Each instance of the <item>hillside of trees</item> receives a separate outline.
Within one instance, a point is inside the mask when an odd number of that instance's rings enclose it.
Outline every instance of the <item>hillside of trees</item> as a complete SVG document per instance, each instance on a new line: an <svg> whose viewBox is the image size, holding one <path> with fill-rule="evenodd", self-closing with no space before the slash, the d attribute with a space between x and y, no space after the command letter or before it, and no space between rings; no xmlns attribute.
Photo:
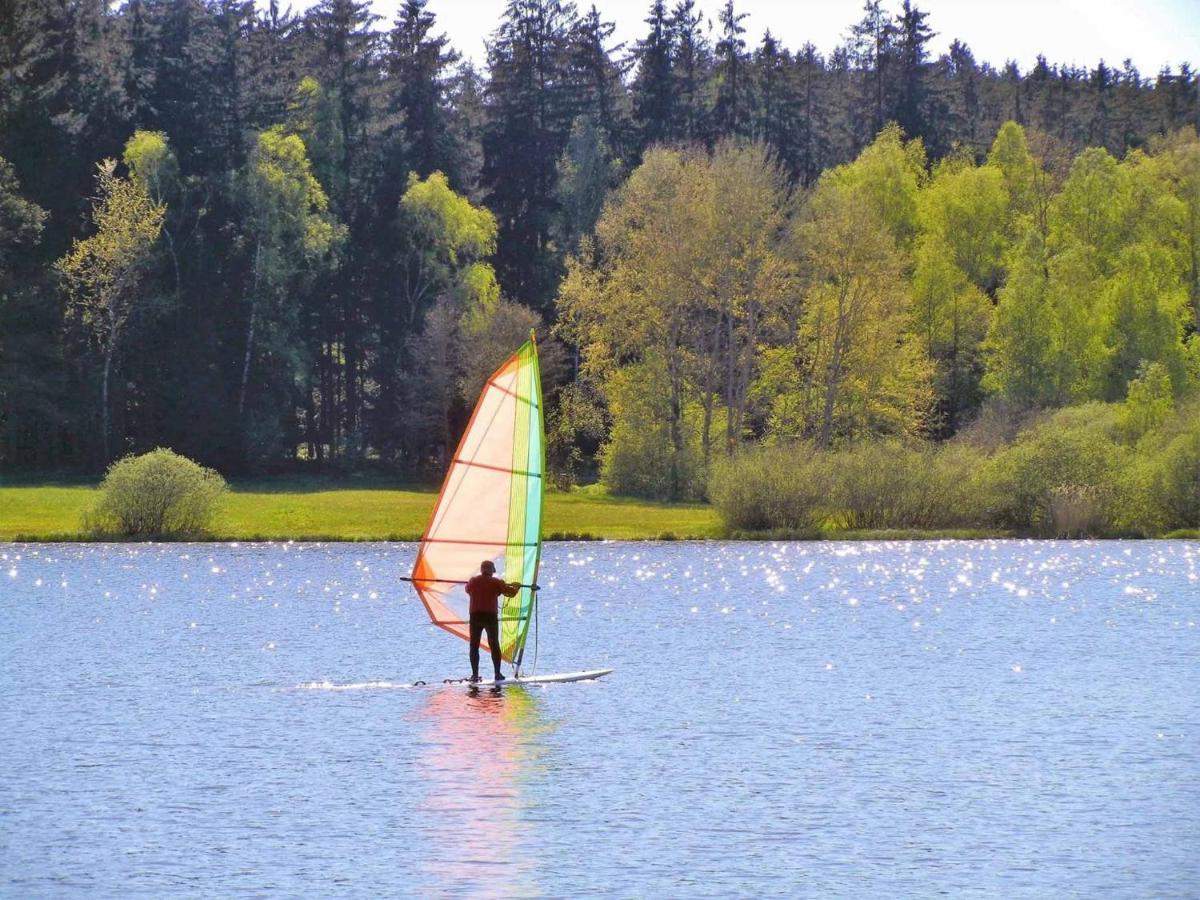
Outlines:
<svg viewBox="0 0 1200 900"><path fill-rule="evenodd" d="M928 52L936 23L908 0L896 13L871 0L831 55L756 35L734 0L709 24L690 2L648 2L643 39L618 48L601 13L556 0L512 0L494 30L485 72L462 63L422 0L406 0L395 22L380 22L365 1L323 0L298 17L242 0L15 0L0 7L0 470L97 472L121 455L165 445L230 475L310 466L341 473L373 468L417 478L439 471L485 375L537 327L548 388L551 465L564 481L601 477L613 491L667 499L706 498L711 470L746 447L803 441L825 454L885 439L907 447L990 430L1010 440L1042 410L1099 402L1131 442L1185 408L1200 383L1200 82L1188 65L1145 77L1134 68L989 65L956 40L940 58Z"/></svg>

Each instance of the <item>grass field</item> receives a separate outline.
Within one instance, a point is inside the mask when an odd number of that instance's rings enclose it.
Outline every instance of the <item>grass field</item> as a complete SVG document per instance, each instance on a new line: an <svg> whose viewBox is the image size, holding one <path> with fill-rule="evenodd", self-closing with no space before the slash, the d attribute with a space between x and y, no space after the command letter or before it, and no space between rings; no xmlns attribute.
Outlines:
<svg viewBox="0 0 1200 900"><path fill-rule="evenodd" d="M286 480L235 483L224 509L212 526L214 540L414 540L420 537L436 495L431 489L378 487L331 487L328 482ZM547 494L544 529L545 537L621 539L688 538L712 538L720 535L720 524L715 510L704 504L661 504L611 497L592 491ZM81 517L97 500L95 488L87 485L35 485L0 487L0 540L81 539Z"/></svg>
<svg viewBox="0 0 1200 900"><path fill-rule="evenodd" d="M318 480L278 479L235 483L213 528L212 540L415 540L420 537L436 495L433 489L377 485L345 486ZM1013 536L1005 532L980 529L937 531L844 531L833 529L810 533L725 533L715 508L704 504L664 504L610 496L593 488L569 492L552 492L547 495L543 535L548 539L705 539L718 538L788 540L806 539L871 540L962 539ZM87 540L81 528L82 515L98 500L95 486L83 484L23 484L0 487L0 541L27 540ZM1172 532L1164 537L1180 539L1200 539L1200 531L1190 529Z"/></svg>

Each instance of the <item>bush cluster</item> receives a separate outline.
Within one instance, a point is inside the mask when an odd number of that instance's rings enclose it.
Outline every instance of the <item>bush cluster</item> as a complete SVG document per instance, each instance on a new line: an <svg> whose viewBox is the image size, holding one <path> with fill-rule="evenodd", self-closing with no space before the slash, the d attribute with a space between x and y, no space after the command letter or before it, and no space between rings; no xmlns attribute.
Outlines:
<svg viewBox="0 0 1200 900"><path fill-rule="evenodd" d="M139 456L128 456L111 464L100 487L101 497L93 511L85 517L85 529L93 531L137 538L160 537L198 537L206 535L228 489L225 481L219 474L167 449L159 448Z"/></svg>
<svg viewBox="0 0 1200 900"><path fill-rule="evenodd" d="M866 443L837 452L821 452L804 443L751 447L735 457L715 464L710 483L712 499L729 530L802 532L828 528L854 529L955 528L974 524L977 505L970 489L972 475L984 453L968 446L908 447L894 442Z"/></svg>
<svg viewBox="0 0 1200 900"><path fill-rule="evenodd" d="M820 457L795 446L769 445L755 447L734 458L716 461L710 479L710 494L728 529L740 531L780 530L806 532L820 528L828 511L828 492L830 486L827 467L822 465Z"/></svg>
<svg viewBox="0 0 1200 900"><path fill-rule="evenodd" d="M996 441L997 430L989 427L986 441L974 442L969 428L962 439L941 445L908 446L889 442L869 442L824 453L804 443L754 447L715 465L710 480L711 497L729 531L796 532L824 529L923 529L983 528L1061 537L1164 533L1176 529L1200 527L1200 402L1194 401L1174 410L1152 428L1130 429L1128 404L1089 403L1026 420L1008 443Z"/></svg>

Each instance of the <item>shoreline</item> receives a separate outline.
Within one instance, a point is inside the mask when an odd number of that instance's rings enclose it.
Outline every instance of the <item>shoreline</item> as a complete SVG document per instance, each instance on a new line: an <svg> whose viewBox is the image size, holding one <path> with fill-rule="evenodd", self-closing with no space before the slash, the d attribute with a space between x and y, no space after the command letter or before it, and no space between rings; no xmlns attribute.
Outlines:
<svg viewBox="0 0 1200 900"><path fill-rule="evenodd" d="M739 533L729 535L707 536L665 534L615 537L588 533L554 533L543 538L543 543L811 543L968 541L999 540L1022 541L1148 541L1157 540L1200 541L1200 529L1181 529L1161 535L1059 536L1004 531L970 530L937 530L882 529L874 530L831 531L819 534ZM269 535L211 535L131 537L78 533L18 534L0 539L0 545L75 544L159 544L176 543L221 545L302 543L306 544L419 543L421 535L373 535L352 537L328 534Z"/></svg>

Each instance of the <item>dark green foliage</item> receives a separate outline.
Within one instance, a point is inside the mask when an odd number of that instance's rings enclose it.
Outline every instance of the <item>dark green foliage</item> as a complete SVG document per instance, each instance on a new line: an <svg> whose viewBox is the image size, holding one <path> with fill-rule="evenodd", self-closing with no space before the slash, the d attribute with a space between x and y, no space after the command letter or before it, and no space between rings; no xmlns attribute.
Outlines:
<svg viewBox="0 0 1200 900"><path fill-rule="evenodd" d="M749 14L736 12L734 0L726 0L719 13L720 37L716 45L716 63L714 73L716 89L716 98L713 114L713 124L717 133L723 136L744 136L749 134L752 90L750 62L746 49L744 21Z"/></svg>
<svg viewBox="0 0 1200 900"><path fill-rule="evenodd" d="M932 25L924 10L907 2L896 16L876 0L867 3L845 46L823 56L811 45L789 48L728 1L711 24L693 0L647 0L643 38L625 51L612 47L612 26L595 7L554 0L511 0L497 26L483 75L463 65L425 0L404 0L393 22L379 22L367 0L326 0L290 7L281 0L9 0L0 4L0 310L0 468L100 466L100 429L87 410L98 372L64 327L63 298L51 267L86 229L96 162L118 157L134 132L160 133L173 154L171 171L151 189L168 212L139 289L153 314L133 324L112 376L112 455L166 444L224 470L318 464L352 468L376 459L408 470L427 467L461 424L458 408L448 422L433 422L412 398L439 385L458 391L451 372L425 370L420 351L457 322L425 322L440 296L409 303L420 239L399 206L411 170L423 178L443 171L451 188L494 213L499 232L494 261L503 296L552 322L566 258L589 236L605 189L629 173L655 142L715 148L729 137L761 140L795 184L808 187L826 170L851 160L891 120L923 141L933 163L959 146L979 158L1007 117L1037 129L1065 158L1092 144L1117 156L1198 120L1198 75L1188 64L1147 78L1130 65L1089 69L1040 62L1028 73L989 66L958 41L938 60L928 56ZM244 188L257 136L277 126L300 139L343 239L322 263L297 258L272 300L280 314L261 323L253 366L244 365L260 230ZM1106 397L1116 400L1148 351L1151 321L1108 362ZM1143 272L1163 268L1154 255L1128 259L1128 291L1110 296L1117 315L1128 317Z"/></svg>

